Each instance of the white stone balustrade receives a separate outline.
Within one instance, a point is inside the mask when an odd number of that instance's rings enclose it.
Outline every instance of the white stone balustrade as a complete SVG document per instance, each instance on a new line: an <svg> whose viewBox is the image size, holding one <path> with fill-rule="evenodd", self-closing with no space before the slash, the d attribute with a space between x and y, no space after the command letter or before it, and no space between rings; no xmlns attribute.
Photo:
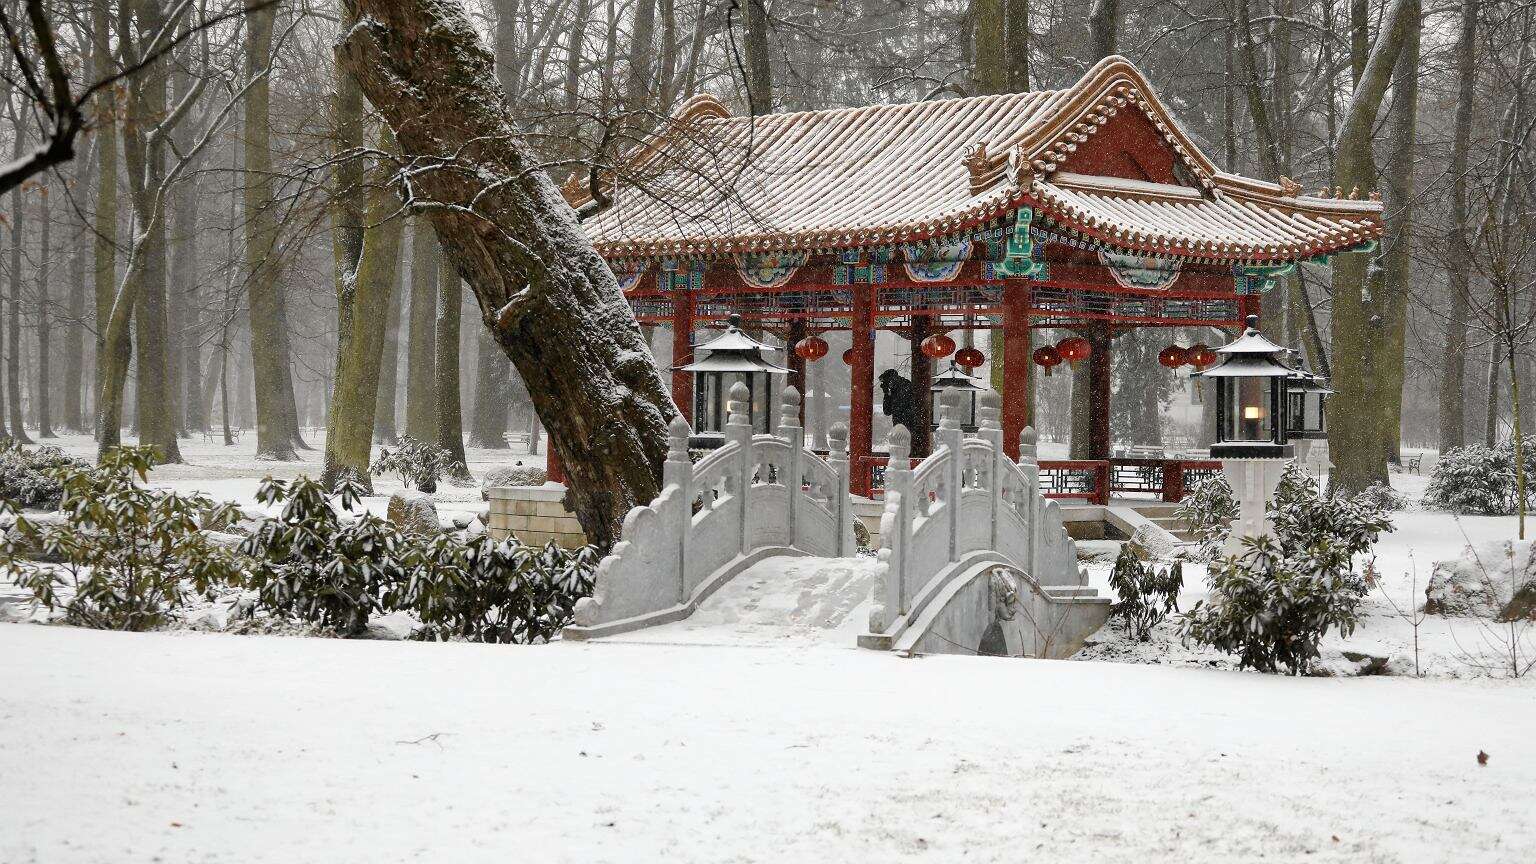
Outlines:
<svg viewBox="0 0 1536 864"><path fill-rule="evenodd" d="M957 422L959 393L952 390L941 394L940 419L933 452L915 468L909 468L910 435L898 425L890 435L884 511L881 521L881 576L876 586L869 621L870 635L860 641L872 647L889 647L940 593L946 582L977 562L991 561L1018 569L1038 586L1079 586L1080 580L1074 544L1065 531L1058 503L1041 497L1034 430L1026 427L1021 434L1020 458L1016 463L1005 455L999 418L1000 400L996 393L982 394L977 436L965 438Z"/></svg>
<svg viewBox="0 0 1536 864"><path fill-rule="evenodd" d="M647 506L634 507L624 518L620 540L598 566L593 596L577 603L574 625L565 629L566 638L587 638L614 634L686 618L704 598L741 571L764 558L778 555L853 556L855 547L849 494L848 431L842 423L831 428L829 457L825 460L805 448L799 415L800 395L794 387L784 388L778 434L754 435L749 421L748 390L739 382L731 389L724 445L693 464L688 453L689 425L679 417L669 427L669 452L664 464L662 492Z"/></svg>

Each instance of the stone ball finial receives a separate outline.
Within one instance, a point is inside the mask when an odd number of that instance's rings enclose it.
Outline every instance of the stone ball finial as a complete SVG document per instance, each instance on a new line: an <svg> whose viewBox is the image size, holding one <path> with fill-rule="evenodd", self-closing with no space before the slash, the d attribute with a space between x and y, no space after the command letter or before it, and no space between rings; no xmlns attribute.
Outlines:
<svg viewBox="0 0 1536 864"><path fill-rule="evenodd" d="M944 429L957 429L960 400L960 392L956 389L950 388L942 391L940 397L939 428Z"/></svg>
<svg viewBox="0 0 1536 864"><path fill-rule="evenodd" d="M787 385L783 390L780 397L781 409L781 415L780 426L785 427L794 427L799 426L800 418L801 395L798 389L792 385Z"/></svg>
<svg viewBox="0 0 1536 864"><path fill-rule="evenodd" d="M979 426L985 429L993 429L998 428L1001 409L1001 396L994 391L989 390L981 394L979 401L980 405L978 410Z"/></svg>
<svg viewBox="0 0 1536 864"><path fill-rule="evenodd" d="M1021 432L1020 439L1022 445L1032 447L1036 445L1038 438L1037 434L1033 426L1026 426Z"/></svg>
<svg viewBox="0 0 1536 864"><path fill-rule="evenodd" d="M673 418L668 425L669 454L674 455L680 452L686 455L691 429L688 423L680 415Z"/></svg>
<svg viewBox="0 0 1536 864"><path fill-rule="evenodd" d="M728 415L728 425L750 425L750 392L745 384L738 380L729 391L729 399L727 407Z"/></svg>
<svg viewBox="0 0 1536 864"><path fill-rule="evenodd" d="M898 424L891 429L888 438L889 465L899 468L906 468L905 463L909 456L911 436L909 431L904 425Z"/></svg>

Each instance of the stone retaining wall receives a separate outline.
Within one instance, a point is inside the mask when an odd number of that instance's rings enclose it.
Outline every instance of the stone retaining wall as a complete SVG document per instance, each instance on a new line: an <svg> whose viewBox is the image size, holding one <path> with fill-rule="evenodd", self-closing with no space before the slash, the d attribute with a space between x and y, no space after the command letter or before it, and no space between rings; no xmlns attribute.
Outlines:
<svg viewBox="0 0 1536 864"><path fill-rule="evenodd" d="M548 483L541 486L521 486L493 487L486 490L489 501L489 534L498 541L513 534L526 545L542 546L551 540L566 548L577 548L587 544L587 539L574 514L565 508L563 500L567 490L562 484Z"/></svg>

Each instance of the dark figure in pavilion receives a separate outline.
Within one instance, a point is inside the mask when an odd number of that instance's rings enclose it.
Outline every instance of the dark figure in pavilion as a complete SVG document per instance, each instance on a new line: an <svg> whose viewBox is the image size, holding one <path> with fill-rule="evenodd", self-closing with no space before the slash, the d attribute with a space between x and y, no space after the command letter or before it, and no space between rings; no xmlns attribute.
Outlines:
<svg viewBox="0 0 1536 864"><path fill-rule="evenodd" d="M882 413L892 418L895 423L906 427L910 434L917 427L919 406L912 382L893 369L886 369L878 378L882 395Z"/></svg>

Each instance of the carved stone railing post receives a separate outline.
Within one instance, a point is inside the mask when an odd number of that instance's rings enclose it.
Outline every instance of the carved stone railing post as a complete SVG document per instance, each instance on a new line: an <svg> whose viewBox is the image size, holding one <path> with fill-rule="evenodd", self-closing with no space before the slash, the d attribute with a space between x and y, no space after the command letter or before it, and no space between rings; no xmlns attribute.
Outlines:
<svg viewBox="0 0 1536 864"><path fill-rule="evenodd" d="M856 554L850 502L850 468L848 455L849 431L845 423L839 422L832 425L828 432L829 448L827 462L838 478L837 488L829 491L829 507L836 521L837 539L836 556L841 557L850 557Z"/></svg>
<svg viewBox="0 0 1536 864"><path fill-rule="evenodd" d="M738 549L744 554L750 551L750 534L748 522L750 513L749 500L753 477L752 428L750 417L750 393L745 384L738 381L729 391L728 418L725 433L726 442L737 444L736 464L732 481L734 500L738 515L739 538Z"/></svg>
<svg viewBox="0 0 1536 864"><path fill-rule="evenodd" d="M668 453L663 466L663 487L675 486L677 490L673 498L674 507L671 512L659 514L664 519L674 520L665 533L675 535L678 539L677 548L678 602L683 603L688 599L687 568L692 517L692 503L695 495L693 480L693 467L688 448L690 432L689 424L679 416L670 421L668 432Z"/></svg>
<svg viewBox="0 0 1536 864"><path fill-rule="evenodd" d="M1025 563L1033 577L1040 573L1039 563L1043 499L1040 493L1039 466L1037 456L1037 435L1032 426L1027 426L1021 431L1018 466L1026 481L1023 497L1027 519L1026 546L1027 552Z"/></svg>
<svg viewBox="0 0 1536 864"><path fill-rule="evenodd" d="M804 451L804 434L799 420L801 397L799 391L792 384L785 387L781 395L781 417L779 423L779 433L786 441L789 447L784 468L785 476L780 478L784 485L787 515L788 542L792 547L800 539L797 530L797 503L801 494L802 476L802 455Z"/></svg>
<svg viewBox="0 0 1536 864"><path fill-rule="evenodd" d="M885 476L886 516L894 515L893 525L887 526L882 518L882 553L889 549L889 555L883 555L888 566L885 603L887 624L908 612L907 563L911 526L911 511L912 472L910 466L910 434L904 426L898 424L892 428L888 438L888 462Z"/></svg>
<svg viewBox="0 0 1536 864"><path fill-rule="evenodd" d="M989 548L998 549L1002 501L1002 491L1006 457L1002 446L1003 432L1000 425L1001 397L994 391L987 391L980 396L979 424L978 437L988 443L989 450L987 462L988 468L987 489L989 496L989 515L990 519Z"/></svg>
<svg viewBox="0 0 1536 864"><path fill-rule="evenodd" d="M964 467L963 450L963 433L958 422L960 394L956 389L945 389L940 396L940 418L936 435L940 443L947 449L946 462L942 467L944 480L946 517L948 540L948 561L958 561L959 518Z"/></svg>

